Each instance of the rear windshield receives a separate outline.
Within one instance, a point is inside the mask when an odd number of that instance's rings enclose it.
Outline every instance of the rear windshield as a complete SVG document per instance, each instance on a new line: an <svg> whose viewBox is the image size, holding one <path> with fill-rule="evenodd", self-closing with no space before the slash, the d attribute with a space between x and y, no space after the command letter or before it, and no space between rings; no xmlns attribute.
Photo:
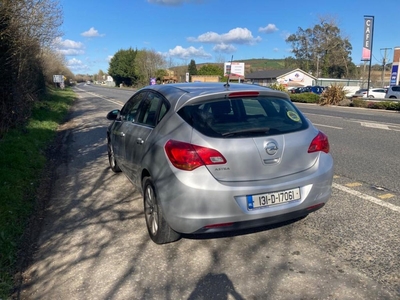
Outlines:
<svg viewBox="0 0 400 300"><path fill-rule="evenodd" d="M184 106L178 113L181 117L195 129L205 135L212 137L224 137L228 138L235 137L253 137L290 133L308 128L308 123L295 106L288 100L280 98L262 97L258 96L253 98L240 98L215 100L199 104Z"/></svg>

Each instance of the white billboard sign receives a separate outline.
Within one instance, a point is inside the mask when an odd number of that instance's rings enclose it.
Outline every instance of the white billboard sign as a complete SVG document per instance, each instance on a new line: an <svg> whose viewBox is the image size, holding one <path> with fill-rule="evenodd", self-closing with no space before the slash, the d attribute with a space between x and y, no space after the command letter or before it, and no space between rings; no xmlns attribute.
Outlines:
<svg viewBox="0 0 400 300"><path fill-rule="evenodd" d="M245 63L237 62L228 62L224 63L224 76L228 76L228 75L237 77L244 78L245 70Z"/></svg>

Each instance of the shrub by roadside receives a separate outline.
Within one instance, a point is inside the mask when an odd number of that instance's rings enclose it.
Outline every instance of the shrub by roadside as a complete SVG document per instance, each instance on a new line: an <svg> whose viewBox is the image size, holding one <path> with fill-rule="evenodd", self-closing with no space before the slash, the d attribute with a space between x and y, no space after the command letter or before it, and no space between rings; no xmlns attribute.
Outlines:
<svg viewBox="0 0 400 300"><path fill-rule="evenodd" d="M323 105L335 105L356 107L360 107L374 109L379 109L400 111L400 101L374 101L362 99L355 98L351 100L345 97L345 93L342 86L332 86L320 95L317 95L312 93L288 94L293 102L306 103L313 103Z"/></svg>
<svg viewBox="0 0 400 300"><path fill-rule="evenodd" d="M352 104L349 106L357 107L361 107L373 109L380 109L391 110L400 111L400 102L394 101L371 101L359 99L353 99Z"/></svg>
<svg viewBox="0 0 400 300"><path fill-rule="evenodd" d="M74 94L72 90L55 90L50 88L48 93L39 101L35 102L31 117L27 125L22 128L13 129L6 133L0 141L0 299L8 299L14 284L13 277L15 273L18 254L24 234L29 224L30 218L35 211L37 205L36 192L46 164L46 150L55 137L58 126L65 118L74 99Z"/></svg>
<svg viewBox="0 0 400 300"><path fill-rule="evenodd" d="M293 102L306 103L319 103L320 96L316 94L312 93L300 93L298 94L289 94L290 97Z"/></svg>

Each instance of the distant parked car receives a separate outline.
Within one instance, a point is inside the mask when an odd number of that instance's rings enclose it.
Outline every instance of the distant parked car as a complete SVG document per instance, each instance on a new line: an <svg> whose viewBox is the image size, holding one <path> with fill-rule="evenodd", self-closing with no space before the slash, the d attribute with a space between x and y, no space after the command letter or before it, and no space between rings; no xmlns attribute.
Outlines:
<svg viewBox="0 0 400 300"><path fill-rule="evenodd" d="M368 89L361 89L357 91L354 95L354 97L373 98L383 99L385 98L387 89L383 88L371 88L367 94Z"/></svg>
<svg viewBox="0 0 400 300"><path fill-rule="evenodd" d="M389 87L387 92L385 98L398 99L400 99L400 85L395 85L397 86L393 86Z"/></svg>
<svg viewBox="0 0 400 300"><path fill-rule="evenodd" d="M297 87L293 89L292 88L291 93L297 94L298 93L302 93L303 92L305 87Z"/></svg>
<svg viewBox="0 0 400 300"><path fill-rule="evenodd" d="M322 94L323 90L324 92L324 87L320 86L312 86L309 88L309 92L317 94Z"/></svg>
<svg viewBox="0 0 400 300"><path fill-rule="evenodd" d="M288 94L257 85L213 83L181 83L183 84L153 85L137 91L122 108L109 112L107 118L112 121L107 131L108 158L111 169L115 172L122 171L138 190L142 192L145 221L150 238L157 244L172 242L180 238L181 234L195 234L238 230L298 219L324 206L330 197L333 177L333 162L327 136L315 127L290 100Z"/></svg>
<svg viewBox="0 0 400 300"><path fill-rule="evenodd" d="M324 91L324 87L320 86L307 86L305 87L299 87L291 90L292 93L307 93L305 92L311 93L320 94Z"/></svg>

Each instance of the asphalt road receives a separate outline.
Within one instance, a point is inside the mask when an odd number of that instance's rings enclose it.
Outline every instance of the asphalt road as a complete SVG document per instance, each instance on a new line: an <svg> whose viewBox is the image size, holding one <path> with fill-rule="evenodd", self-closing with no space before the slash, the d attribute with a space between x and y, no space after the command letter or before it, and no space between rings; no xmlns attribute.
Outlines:
<svg viewBox="0 0 400 300"><path fill-rule="evenodd" d="M32 264L24 272L24 279L20 299L400 299L400 195L398 181L400 159L397 157L400 138L400 114L356 109L297 105L322 130L328 134L336 164L333 194L331 199L325 207L298 222L228 235L200 236L186 236L177 242L161 246L154 244L148 237L144 219L141 196L122 174L115 174L108 168L105 134L108 121L104 118L107 112L122 105L133 91L108 90L89 86L80 86L76 91L78 96L69 121L60 129L64 139L57 173L45 219L45 223Z"/></svg>

